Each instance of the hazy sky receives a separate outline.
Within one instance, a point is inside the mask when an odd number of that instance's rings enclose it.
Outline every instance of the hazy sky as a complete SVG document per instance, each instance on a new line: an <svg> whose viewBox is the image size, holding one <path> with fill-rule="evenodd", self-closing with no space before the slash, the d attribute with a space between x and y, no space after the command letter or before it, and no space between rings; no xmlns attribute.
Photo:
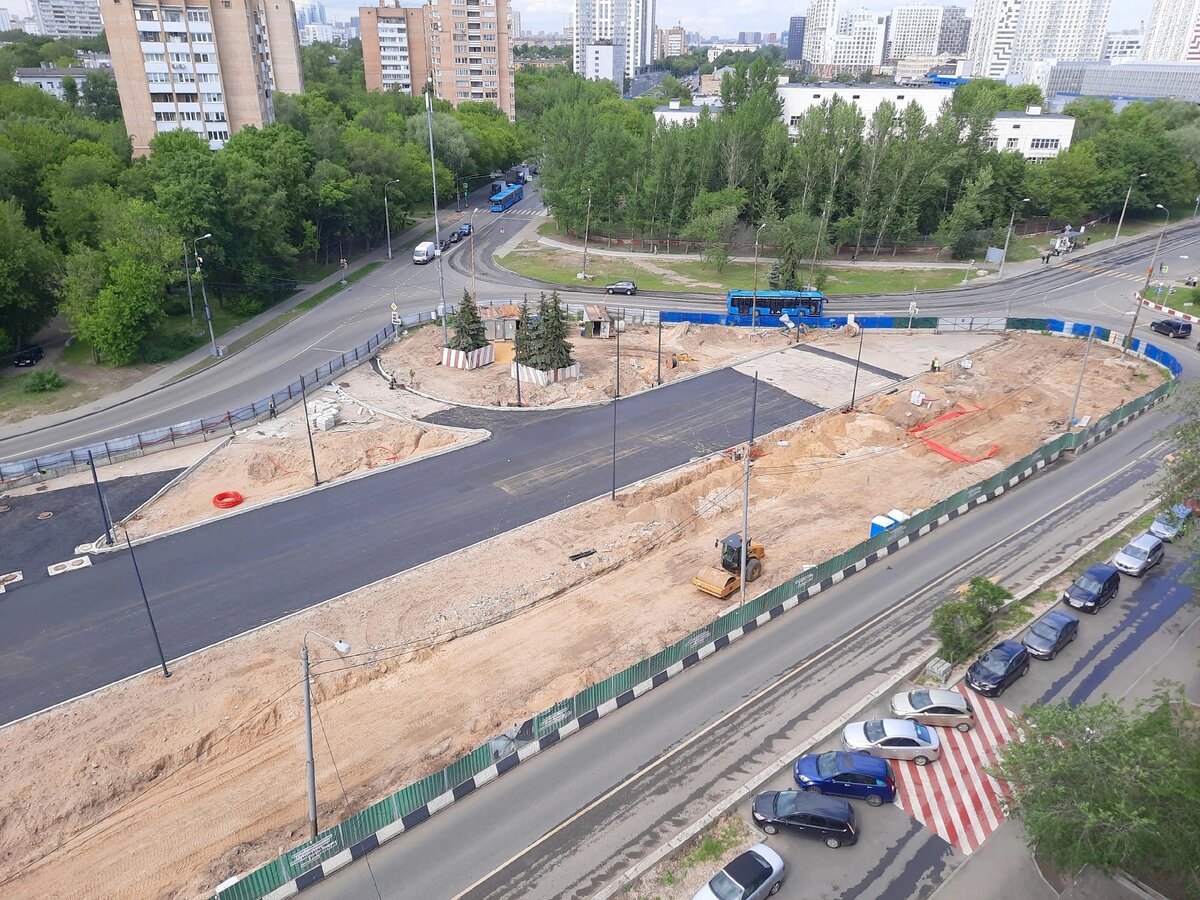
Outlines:
<svg viewBox="0 0 1200 900"><path fill-rule="evenodd" d="M656 15L658 27L669 27L680 22L689 31L698 31L707 38L711 35L735 39L739 31L781 32L787 29L789 16L806 14L807 0L793 0L794 9L781 12L781 6L774 0L740 0L735 4L710 4L703 14L697 14L695 0L657 0ZM560 31L568 20L572 4L571 0L511 0L514 9L521 13L523 30L555 32ZM1141 20L1148 18L1151 3L1141 0L1113 0L1109 25L1110 31L1138 27ZM892 0L867 0L863 2L843 0L838 9L847 10L865 7L874 11L886 12L898 4ZM357 13L358 3L326 2L328 19L346 20ZM0 0L0 5L22 16L28 14L27 0ZM415 4L414 0L402 0L403 5ZM971 2L959 2L969 7Z"/></svg>

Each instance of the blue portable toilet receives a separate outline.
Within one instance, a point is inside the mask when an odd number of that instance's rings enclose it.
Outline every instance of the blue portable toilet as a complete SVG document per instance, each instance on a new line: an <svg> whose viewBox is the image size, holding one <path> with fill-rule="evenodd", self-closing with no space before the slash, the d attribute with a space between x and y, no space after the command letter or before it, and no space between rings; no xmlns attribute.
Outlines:
<svg viewBox="0 0 1200 900"><path fill-rule="evenodd" d="M870 527L870 537L873 537L883 532L892 528L898 523L893 519L886 515L878 515L871 520Z"/></svg>

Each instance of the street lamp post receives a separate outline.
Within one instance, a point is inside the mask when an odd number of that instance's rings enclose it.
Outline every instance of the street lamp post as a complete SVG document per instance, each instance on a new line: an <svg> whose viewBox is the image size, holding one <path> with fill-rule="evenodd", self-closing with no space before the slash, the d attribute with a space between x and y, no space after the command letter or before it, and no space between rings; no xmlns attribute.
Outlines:
<svg viewBox="0 0 1200 900"><path fill-rule="evenodd" d="M211 311L207 300L205 283L202 270L203 259L198 255L197 246L200 241L212 238L211 232L193 240L193 253L196 271L199 277L202 296L202 303L209 331L212 348L212 356L217 357L219 354L212 323Z"/></svg>
<svg viewBox="0 0 1200 900"><path fill-rule="evenodd" d="M187 284L190 314L193 325L195 320L193 288L191 276L191 271L186 249L186 239L183 240L183 259L185 266L185 273Z"/></svg>
<svg viewBox="0 0 1200 900"><path fill-rule="evenodd" d="M1141 173L1132 178L1125 198L1114 238L1114 245L1119 239L1120 233L1123 222L1133 187L1136 183L1138 179L1147 177L1149 173Z"/></svg>
<svg viewBox="0 0 1200 900"><path fill-rule="evenodd" d="M592 203L592 192L590 186L588 189L588 196L587 211L585 221L585 233L582 270L581 274L586 282L586 272L588 249L588 240L590 229L590 214Z"/></svg>
<svg viewBox="0 0 1200 900"><path fill-rule="evenodd" d="M997 277L998 280L1003 277L1004 269L1012 233L1015 221L1015 213L1020 204L1013 208L1008 229L1006 233L1006 238L1000 266ZM1026 203L1031 202L1031 198L1024 198L1019 202Z"/></svg>
<svg viewBox="0 0 1200 900"><path fill-rule="evenodd" d="M767 223L763 222L756 231L754 250L755 248L752 296L752 333L756 333L757 317L757 285L759 253L759 239L761 232L765 227Z"/></svg>
<svg viewBox="0 0 1200 900"><path fill-rule="evenodd" d="M1197 196L1193 213L1193 219L1197 217L1197 214L1200 213L1200 196Z"/></svg>
<svg viewBox="0 0 1200 900"><path fill-rule="evenodd" d="M473 224L474 215L479 211L479 206L472 210L469 220L471 232L470 234L471 276L471 287L472 299L477 302L477 298L475 272L475 251L474 244L475 234Z"/></svg>
<svg viewBox="0 0 1200 900"><path fill-rule="evenodd" d="M438 309L441 320L442 343L445 347L448 343L444 279L444 260L441 248L439 214L436 174L436 166L432 125L432 106L433 80L431 75L427 81L425 95L433 194L433 206L439 277L439 305Z"/></svg>
<svg viewBox="0 0 1200 900"><path fill-rule="evenodd" d="M306 767L308 800L309 832L310 839L316 837L318 833L314 753L313 745L312 711L309 654L307 644L307 635L312 634L323 639L343 655L351 649L350 645L340 640L333 640L309 629L303 636L301 652L306 746Z"/></svg>
<svg viewBox="0 0 1200 900"><path fill-rule="evenodd" d="M1159 251L1161 247L1162 239L1169 222L1170 212L1162 203L1158 203L1154 208L1164 210L1166 216L1155 247L1150 266L1147 271L1146 282L1141 294L1137 299L1133 319L1123 346L1126 349L1131 348L1134 333L1144 298L1147 296L1156 264Z"/></svg>
<svg viewBox="0 0 1200 900"><path fill-rule="evenodd" d="M390 217L387 192L387 188L393 183L397 183L400 179L393 179L385 183L383 190L385 210L385 226L387 234L387 256L390 261L393 257L392 242L392 237L390 227Z"/></svg>

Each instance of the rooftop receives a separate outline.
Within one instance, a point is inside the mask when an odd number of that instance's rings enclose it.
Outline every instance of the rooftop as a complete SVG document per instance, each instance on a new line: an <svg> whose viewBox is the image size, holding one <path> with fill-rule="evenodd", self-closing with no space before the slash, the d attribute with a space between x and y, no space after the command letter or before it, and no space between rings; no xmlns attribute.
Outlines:
<svg viewBox="0 0 1200 900"><path fill-rule="evenodd" d="M94 74L99 70L80 67L69 67L63 68L46 66L48 67L26 67L14 69L14 79L27 78L72 76L78 78L85 78L89 75Z"/></svg>

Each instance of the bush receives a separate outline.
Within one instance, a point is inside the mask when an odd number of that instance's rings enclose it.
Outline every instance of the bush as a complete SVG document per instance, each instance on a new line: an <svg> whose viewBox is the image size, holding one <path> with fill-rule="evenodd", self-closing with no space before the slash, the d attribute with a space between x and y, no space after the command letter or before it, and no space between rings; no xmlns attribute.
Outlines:
<svg viewBox="0 0 1200 900"><path fill-rule="evenodd" d="M940 656L944 659L957 663L978 650L991 633L989 626L997 612L1012 595L1008 590L982 576L976 576L971 578L960 600L945 603L935 611L932 617L932 627L941 644Z"/></svg>
<svg viewBox="0 0 1200 900"><path fill-rule="evenodd" d="M60 374L52 366L36 371L26 376L23 385L24 393L40 393L56 391L62 389L66 383Z"/></svg>
<svg viewBox="0 0 1200 900"><path fill-rule="evenodd" d="M152 334L144 338L139 348L138 359L146 363L157 363L175 359L204 343L208 340L207 332L198 326L174 332Z"/></svg>
<svg viewBox="0 0 1200 900"><path fill-rule="evenodd" d="M237 316L249 318L263 312L264 306L262 299L249 295L239 294L222 300L222 305L225 310Z"/></svg>

